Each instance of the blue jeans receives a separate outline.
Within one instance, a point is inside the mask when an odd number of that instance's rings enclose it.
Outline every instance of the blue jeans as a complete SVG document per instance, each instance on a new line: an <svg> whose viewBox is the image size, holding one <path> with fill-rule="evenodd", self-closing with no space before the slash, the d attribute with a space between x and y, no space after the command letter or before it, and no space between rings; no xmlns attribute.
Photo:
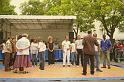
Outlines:
<svg viewBox="0 0 124 82"><path fill-rule="evenodd" d="M72 52L71 55L71 62L73 66L75 62L76 65L76 52Z"/></svg>
<svg viewBox="0 0 124 82"><path fill-rule="evenodd" d="M41 70L44 70L45 62L45 52L43 51L38 53L40 54L39 55L40 67Z"/></svg>
<svg viewBox="0 0 124 82"><path fill-rule="evenodd" d="M97 54L95 54L95 58L96 66L95 64L97 70L98 69L99 69L100 62L99 59L99 52L98 51L94 52Z"/></svg>

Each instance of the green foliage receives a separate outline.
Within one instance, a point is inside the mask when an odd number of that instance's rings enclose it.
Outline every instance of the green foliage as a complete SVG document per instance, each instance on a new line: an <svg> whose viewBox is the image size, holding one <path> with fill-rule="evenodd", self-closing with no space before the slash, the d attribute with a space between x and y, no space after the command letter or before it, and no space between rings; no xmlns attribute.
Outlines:
<svg viewBox="0 0 124 82"><path fill-rule="evenodd" d="M29 0L29 1L22 4L21 3L21 7L20 7L22 10L22 14L25 15L43 15L44 14L44 10L45 4L39 0Z"/></svg>
<svg viewBox="0 0 124 82"><path fill-rule="evenodd" d="M75 0L44 0L48 3L45 3L49 6L47 6L47 10L46 15L64 15L62 16L68 15L72 15L77 16L77 20L76 21L78 29L79 27L81 31L86 31L92 28L94 28L93 22L95 21L90 17L89 16L89 15L91 11L89 9L89 5L90 7L89 2L90 4L91 0L77 0L79 1Z"/></svg>
<svg viewBox="0 0 124 82"><path fill-rule="evenodd" d="M95 19L99 21L101 21L103 27L106 31L107 35L112 39L113 37L113 33L114 35L115 28L124 29L121 27L123 24L124 18L123 20L124 16L123 18L124 10L124 3L120 0L96 0L95 2L91 3L91 8L92 6L91 10L95 12L92 12L92 17L93 15Z"/></svg>
<svg viewBox="0 0 124 82"><path fill-rule="evenodd" d="M27 3L23 3L22 7L21 5L22 13L23 14L40 15L64 15L62 16L69 15L73 15L77 17L76 22L78 29L79 27L81 31L86 31L91 29L94 28L94 20L100 21L102 25L101 25L104 29L109 37L110 37L112 40L115 29L115 28L119 28L120 30L124 30L124 2L123 2L120 0L42 0L42 2L41 2L38 0L31 0Z"/></svg>
<svg viewBox="0 0 124 82"><path fill-rule="evenodd" d="M0 15L9 15L16 14L14 10L16 8L14 6L10 5L10 0L0 0Z"/></svg>

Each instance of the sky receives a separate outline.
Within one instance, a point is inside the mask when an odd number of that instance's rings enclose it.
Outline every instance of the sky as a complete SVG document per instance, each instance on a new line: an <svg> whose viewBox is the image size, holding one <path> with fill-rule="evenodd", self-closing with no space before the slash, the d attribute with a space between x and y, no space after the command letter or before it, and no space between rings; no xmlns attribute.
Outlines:
<svg viewBox="0 0 124 82"><path fill-rule="evenodd" d="M16 6L15 10L17 14L21 14L21 10L19 8L20 4L26 1L30 1L28 0L11 0L10 4Z"/></svg>

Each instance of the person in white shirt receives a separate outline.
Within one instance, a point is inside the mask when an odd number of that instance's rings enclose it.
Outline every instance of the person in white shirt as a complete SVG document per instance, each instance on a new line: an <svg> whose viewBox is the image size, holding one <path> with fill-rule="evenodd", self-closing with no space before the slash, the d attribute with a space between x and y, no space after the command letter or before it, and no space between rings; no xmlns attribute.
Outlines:
<svg viewBox="0 0 124 82"><path fill-rule="evenodd" d="M37 59L36 55L38 54L38 43L36 39L35 38L31 44L30 49L32 57L32 65L35 66L36 65L37 67Z"/></svg>
<svg viewBox="0 0 124 82"><path fill-rule="evenodd" d="M96 71L101 72L103 71L100 69L100 67L99 54L99 46L94 45L95 49L95 54L96 52L95 57L95 62L96 66L95 64L96 68ZM93 37L97 38L97 34L95 33L94 32Z"/></svg>
<svg viewBox="0 0 124 82"><path fill-rule="evenodd" d="M81 64L83 67L83 40L82 40L80 35L78 35L77 38L76 43L75 41L77 53L77 65L78 67L80 63L79 58L81 58Z"/></svg>
<svg viewBox="0 0 124 82"><path fill-rule="evenodd" d="M14 73L17 73L19 71L16 69L21 68L23 68L23 71L20 71L25 74L26 73L28 73L28 71L25 71L25 68L31 67L30 58L29 53L30 41L26 38L28 38L28 35L27 34L23 34L21 39L19 39L16 43L17 52L15 62L14 63L14 67L13 65L14 69Z"/></svg>
<svg viewBox="0 0 124 82"><path fill-rule="evenodd" d="M75 64L76 66L76 48L75 39L73 39L73 42L71 44L71 64L74 65Z"/></svg>
<svg viewBox="0 0 124 82"><path fill-rule="evenodd" d="M39 51L38 55L39 53L40 64L39 70L40 68L40 70L44 70L45 64L45 55L46 47L45 43L41 40L39 43L38 47Z"/></svg>
<svg viewBox="0 0 124 82"><path fill-rule="evenodd" d="M2 49L3 59L3 63L4 65L4 61L5 57L4 58L5 54L6 46L5 42L7 41L3 40L2 43Z"/></svg>
<svg viewBox="0 0 124 82"><path fill-rule="evenodd" d="M70 43L69 38L66 34L65 39L62 43L63 56L63 67L65 67L66 61L66 56L67 58L67 64L69 68L70 66Z"/></svg>

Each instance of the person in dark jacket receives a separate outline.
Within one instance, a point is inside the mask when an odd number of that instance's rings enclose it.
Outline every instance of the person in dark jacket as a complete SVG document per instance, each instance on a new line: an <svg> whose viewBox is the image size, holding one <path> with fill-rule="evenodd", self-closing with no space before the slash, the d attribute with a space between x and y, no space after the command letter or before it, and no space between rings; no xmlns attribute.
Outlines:
<svg viewBox="0 0 124 82"><path fill-rule="evenodd" d="M94 45L99 46L99 45L96 38L92 36L92 32L90 31L88 31L88 35L84 37L83 42L84 47L83 48L84 54L84 58L83 71L83 75L86 75L87 73L87 64L90 59L90 64L91 62L90 67L90 72L93 76L94 74L94 59L95 53L95 49Z"/></svg>

